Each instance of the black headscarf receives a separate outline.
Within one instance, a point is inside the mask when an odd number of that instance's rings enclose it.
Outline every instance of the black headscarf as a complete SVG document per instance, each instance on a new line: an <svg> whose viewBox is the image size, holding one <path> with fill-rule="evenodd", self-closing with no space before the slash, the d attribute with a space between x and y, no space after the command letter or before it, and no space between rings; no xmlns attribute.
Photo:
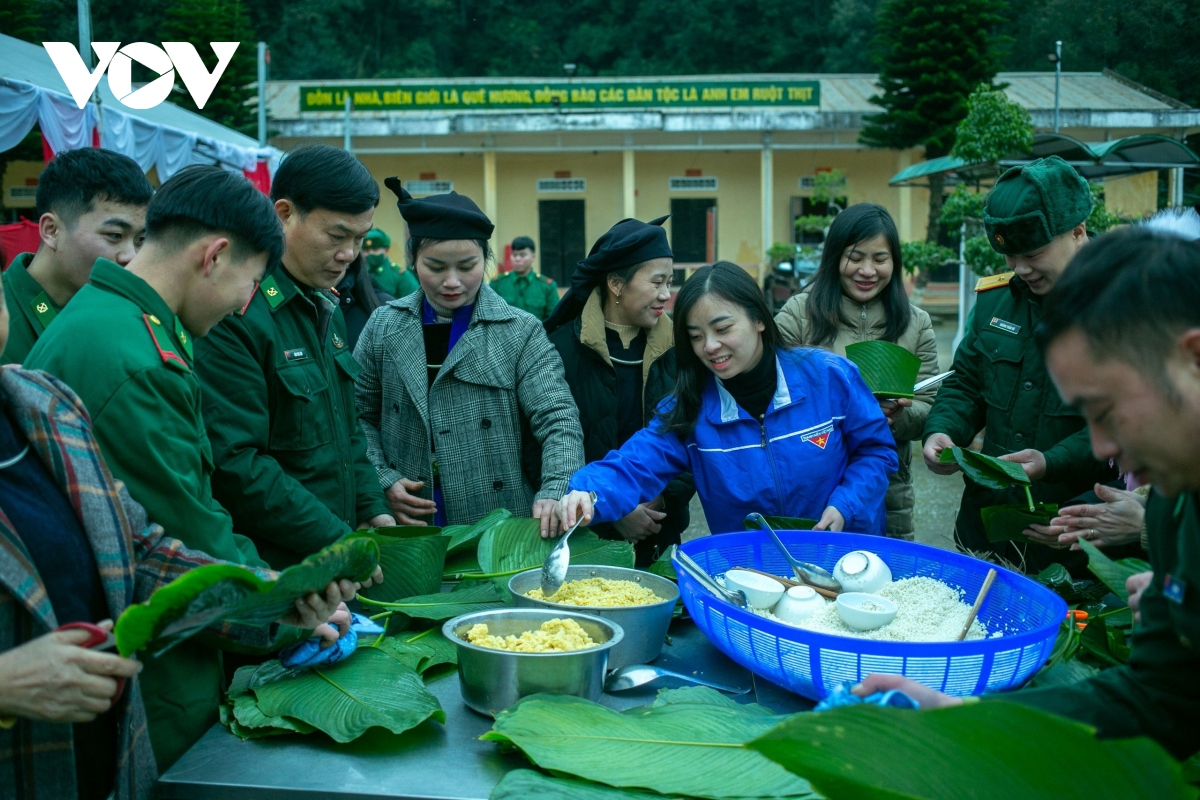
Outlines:
<svg viewBox="0 0 1200 800"><path fill-rule="evenodd" d="M416 199L404 188L397 177L390 177L385 180L385 185L398 196L397 206L408 227L410 236L443 240L490 239L495 226L470 198L453 192Z"/></svg>
<svg viewBox="0 0 1200 800"><path fill-rule="evenodd" d="M673 258L673 253L668 243L666 233L662 226L670 214L645 223L632 218L621 220L596 241L587 257L579 262L571 280L571 287L557 305L551 315L543 324L549 334L565 323L578 317L595 287L601 283L608 274L656 258Z"/></svg>

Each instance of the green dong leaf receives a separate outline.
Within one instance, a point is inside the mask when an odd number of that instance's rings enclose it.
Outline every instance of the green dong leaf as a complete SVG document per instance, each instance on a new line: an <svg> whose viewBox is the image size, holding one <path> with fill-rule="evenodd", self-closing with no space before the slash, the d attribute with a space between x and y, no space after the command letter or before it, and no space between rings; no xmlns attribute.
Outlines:
<svg viewBox="0 0 1200 800"><path fill-rule="evenodd" d="M795 773L805 775L821 793L838 800L939 800L969 796L973 800L1056 800L1076 798L1124 800L1136 797L1172 800L1195 797L1195 791L1184 782L1179 765L1157 744L1146 738L1098 741L1091 728L1026 706L996 700L923 712L861 704L819 713L798 713L747 746Z"/></svg>
<svg viewBox="0 0 1200 800"><path fill-rule="evenodd" d="M402 599L392 603L383 603L360 597L362 604L403 613L409 616L433 620L446 620L462 614L504 606L503 599L494 585L488 581L478 582L473 581L461 585L453 591L427 594Z"/></svg>
<svg viewBox="0 0 1200 800"><path fill-rule="evenodd" d="M964 474L983 487L999 490L1022 485L1029 485L1030 481L1023 468L1018 464L982 454L971 450L955 446L943 449L938 460L943 463L956 463Z"/></svg>
<svg viewBox="0 0 1200 800"><path fill-rule="evenodd" d="M985 529L990 542L1010 541L1027 542L1031 540L1022 533L1032 524L1047 526L1058 513L1058 504L1035 504L1035 510L1031 513L1027 506L1007 505L992 506L983 508L981 514Z"/></svg>
<svg viewBox="0 0 1200 800"><path fill-rule="evenodd" d="M229 621L265 626L291 613L296 598L320 591L331 581L345 578L359 582L370 578L379 560L379 547L369 539L348 537L329 546L284 570L273 580L262 579L248 568L227 564L206 565L192 570L154 592L149 601L126 608L116 623L114 633L120 654L127 657L152 645L158 653L218 622ZM174 623L184 626L167 636L163 632Z"/></svg>
<svg viewBox="0 0 1200 800"><path fill-rule="evenodd" d="M920 358L899 345L880 340L853 343L846 347L846 357L858 366L860 374L872 393L878 396L896 398L912 398L921 363Z"/></svg>
<svg viewBox="0 0 1200 800"><path fill-rule="evenodd" d="M541 566L558 541L556 537L543 539L540 534L540 521L529 518L511 518L503 521L487 530L480 539L477 554L480 567L485 575L500 577ZM571 564L594 564L632 568L634 564L633 546L627 542L602 540L592 531L581 527L570 537Z"/></svg>
<svg viewBox="0 0 1200 800"><path fill-rule="evenodd" d="M663 691L654 705L620 713L581 698L537 694L500 713L492 730L481 738L516 746L541 768L625 789L647 789L664 794L717 799L748 797L811 797L810 784L741 745L772 730L784 717L773 716L762 707L742 707L711 689L692 689L680 692Z"/></svg>
<svg viewBox="0 0 1200 800"><path fill-rule="evenodd" d="M450 538L447 553L447 557L466 552L472 552L477 545L478 540L486 530L506 519L512 518L512 514L507 509L501 508L489 513L472 525L463 525L449 526L442 530L442 534Z"/></svg>
<svg viewBox="0 0 1200 800"><path fill-rule="evenodd" d="M379 528L357 534L377 543L380 554L380 565L384 574L384 582L367 588L360 593L362 597L383 602L393 602L402 598L434 593L440 590L447 547L451 540L436 527L398 526L389 528Z"/></svg>
<svg viewBox="0 0 1200 800"><path fill-rule="evenodd" d="M488 800L644 800L663 796L656 794L612 788L598 784L560 778L551 778L533 770L519 769L508 772L494 788Z"/></svg>
<svg viewBox="0 0 1200 800"><path fill-rule="evenodd" d="M1141 559L1129 558L1114 561L1088 541L1081 538L1077 541L1089 557L1088 569L1116 595L1128 603L1129 593L1125 587L1126 580L1133 575L1151 570L1149 563Z"/></svg>

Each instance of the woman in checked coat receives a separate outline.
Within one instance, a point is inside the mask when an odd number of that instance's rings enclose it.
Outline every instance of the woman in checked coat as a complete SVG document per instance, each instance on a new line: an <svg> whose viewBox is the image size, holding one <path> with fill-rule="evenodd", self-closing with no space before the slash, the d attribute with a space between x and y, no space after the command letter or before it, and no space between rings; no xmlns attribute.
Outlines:
<svg viewBox="0 0 1200 800"><path fill-rule="evenodd" d="M371 458L396 518L402 524L470 524L500 506L516 515L541 518L543 536L557 531L554 503L564 493L571 474L583 464L582 434L574 401L564 379L562 363L536 317L511 307L483 282L493 224L471 200L455 192L414 200L394 177L385 183L399 196L398 206L409 227L408 258L423 291L389 303L373 313L354 352L363 368L357 386L358 411ZM541 485L532 486L522 467L522 428L541 444Z"/></svg>

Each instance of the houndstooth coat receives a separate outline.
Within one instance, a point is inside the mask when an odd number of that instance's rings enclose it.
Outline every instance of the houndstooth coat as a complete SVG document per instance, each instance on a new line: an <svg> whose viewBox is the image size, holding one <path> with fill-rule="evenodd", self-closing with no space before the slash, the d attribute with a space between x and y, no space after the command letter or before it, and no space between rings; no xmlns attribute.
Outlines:
<svg viewBox="0 0 1200 800"><path fill-rule="evenodd" d="M373 312L354 352L363 369L357 381L357 403L360 422L366 436L369 456L385 489L401 478L425 482L420 496L432 499L431 432L434 442L448 524L470 524L501 506L518 516L530 516L534 499L556 499L565 494L571 474L584 465L582 432L577 409L565 380L561 360L536 317L510 306L487 285L481 287L469 327L452 350L433 385L428 387L421 313L421 292L391 302ZM542 486L531 488L522 470L522 422L542 446Z"/></svg>

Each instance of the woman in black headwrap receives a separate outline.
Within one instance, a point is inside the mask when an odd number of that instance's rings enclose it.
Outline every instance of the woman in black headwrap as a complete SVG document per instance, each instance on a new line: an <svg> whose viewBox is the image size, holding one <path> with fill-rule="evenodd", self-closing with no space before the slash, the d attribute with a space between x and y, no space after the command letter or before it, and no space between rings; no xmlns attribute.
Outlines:
<svg viewBox="0 0 1200 800"><path fill-rule="evenodd" d="M363 368L357 383L358 410L371 458L396 518L403 524L470 524L497 508L541 519L543 536L556 532L558 520L552 512L572 473L583 465L582 435L574 402L564 380L561 361L535 317L511 307L483 282L493 224L469 198L453 192L415 200L394 177L384 182L399 197L398 206L410 229L406 255L423 291L392 301L377 310L366 325L354 354ZM540 486L531 486L522 471L522 420L542 449Z"/></svg>
<svg viewBox="0 0 1200 800"><path fill-rule="evenodd" d="M566 379L578 407L584 438L585 461L599 461L651 421L658 402L675 388L676 373L673 330L665 309L671 295L673 256L662 225L666 216L646 223L633 219L622 220L597 240L587 258L579 263L570 290L545 324L564 364ZM694 492L689 474L670 482L664 492L615 522L592 526L604 538L624 539L634 544L638 566L647 566L667 545L678 542L689 521L688 504Z"/></svg>

